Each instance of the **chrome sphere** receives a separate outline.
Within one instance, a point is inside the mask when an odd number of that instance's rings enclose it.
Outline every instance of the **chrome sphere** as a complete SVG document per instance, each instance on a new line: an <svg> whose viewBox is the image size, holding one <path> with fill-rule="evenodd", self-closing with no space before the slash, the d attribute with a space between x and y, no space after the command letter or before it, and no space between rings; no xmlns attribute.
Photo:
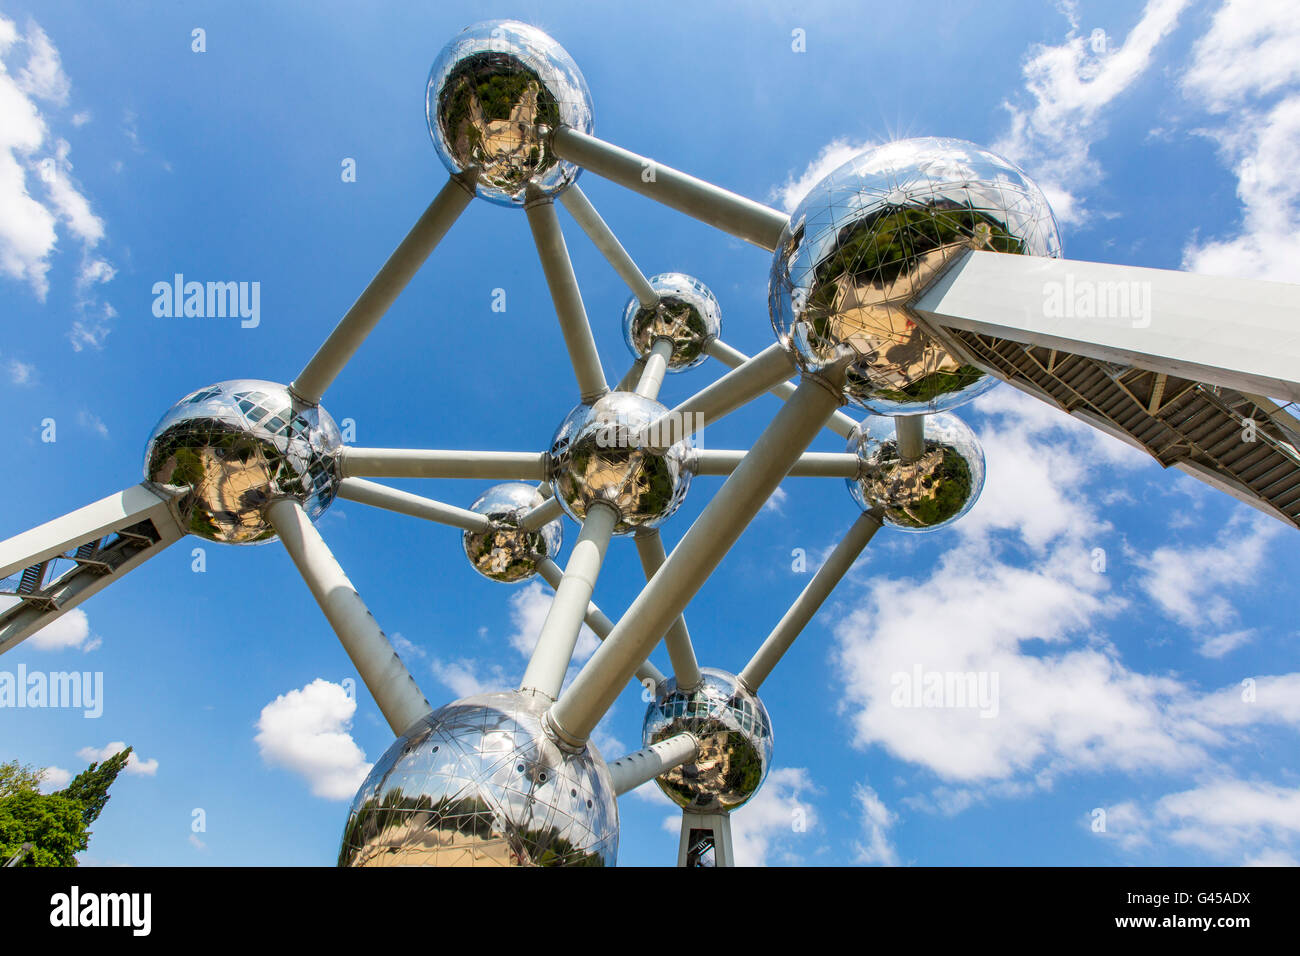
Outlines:
<svg viewBox="0 0 1300 956"><path fill-rule="evenodd" d="M680 273L665 273L651 277L648 281L660 298L654 307L644 307L634 295L625 306L623 323L626 343L636 357L642 358L648 355L656 339L667 338L674 348L666 364L671 373L700 365L706 358L704 348L709 341L717 337L720 327L720 306L712 292L697 279Z"/></svg>
<svg viewBox="0 0 1300 956"><path fill-rule="evenodd" d="M242 544L273 540L276 533L264 514L266 506L276 499L291 498L299 502L313 521L331 504L341 480L342 437L332 417L321 406L305 404L293 397L285 386L260 380L238 380L219 383L188 395L165 414L153 430L145 451L144 480L166 493L181 495L176 502L189 532L211 541Z"/></svg>
<svg viewBox="0 0 1300 956"><path fill-rule="evenodd" d="M566 418L554 436L550 450L549 471L552 487L565 513L581 524L590 505L597 500L611 503L621 515L614 534L627 534L638 528L655 528L675 512L685 498L693 472L693 441L688 437L661 451L636 440L642 429L668 411L662 404L631 392L608 392L590 406L578 405Z"/></svg>
<svg viewBox="0 0 1300 956"><path fill-rule="evenodd" d="M489 518L493 525L485 532L464 531L463 548L474 569L491 580L510 583L524 580L535 575L541 559L557 557L562 543L562 524L557 518L535 532L522 529L519 524L523 516L546 500L536 486L520 482L508 482L493 486L470 506L470 510Z"/></svg>
<svg viewBox="0 0 1300 956"><path fill-rule="evenodd" d="M883 511L883 523L908 532L928 532L947 526L969 511L982 491L985 475L985 459L982 447L972 430L953 414L940 413L924 416L924 455L915 461L904 461L900 454L894 419L886 416L866 417L851 434L847 449L861 460L860 478L846 480L851 495L864 511L878 505Z"/></svg>
<svg viewBox="0 0 1300 956"><path fill-rule="evenodd" d="M773 734L768 712L757 696L744 688L733 674L714 668L701 668L702 680L698 687L686 692L678 690L675 677L659 685L655 701L650 704L643 725L643 744L647 746L682 732L690 732L699 740L700 752L694 760L681 765L656 778L659 788L680 807L699 812L732 811L753 797L763 783L771 763Z"/></svg>
<svg viewBox="0 0 1300 956"><path fill-rule="evenodd" d="M550 146L550 133L561 125L589 134L593 127L591 98L584 78L569 54L553 39L533 26L512 20L490 20L468 27L445 46L432 66L426 90L426 118L436 150L448 170L455 175L471 167L477 169L477 195L499 205L521 206L530 185L541 195L556 195L576 179L580 168L556 156Z"/></svg>
<svg viewBox="0 0 1300 956"><path fill-rule="evenodd" d="M846 398L880 415L951 410L994 386L998 380L954 356L914 323L908 304L964 249L981 249L1022 255L1060 256L1061 248L1056 222L1042 191L1022 170L995 154L962 140L922 138L892 142L864 151L829 174L812 189L793 212L775 251L770 277L769 308L774 330L805 371L817 372L848 357Z"/></svg>
<svg viewBox="0 0 1300 956"><path fill-rule="evenodd" d="M339 866L613 866L617 860L618 814L613 786L605 762L592 744L576 755L559 748L543 729L544 705L536 696L513 691L476 695L451 703L425 716L399 737L372 768L353 800L339 851Z"/></svg>

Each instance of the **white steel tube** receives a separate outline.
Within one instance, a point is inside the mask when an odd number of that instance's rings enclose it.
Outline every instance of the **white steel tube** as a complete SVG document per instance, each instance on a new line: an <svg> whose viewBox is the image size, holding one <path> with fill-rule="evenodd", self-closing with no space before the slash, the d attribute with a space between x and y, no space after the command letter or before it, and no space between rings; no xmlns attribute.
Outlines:
<svg viewBox="0 0 1300 956"><path fill-rule="evenodd" d="M659 338L654 341L650 352L646 355L644 367L635 390L636 394L646 398L657 399L667 368L667 362L673 352L673 343L666 338Z"/></svg>
<svg viewBox="0 0 1300 956"><path fill-rule="evenodd" d="M615 794L620 796L648 782L674 768L695 758L699 751L698 740L690 733L682 732L627 755L607 765L613 782Z"/></svg>
<svg viewBox="0 0 1300 956"><path fill-rule="evenodd" d="M572 551L521 683L521 689L543 695L553 700L558 697L582 625L584 621L607 546L620 516L616 508L606 502L593 502L587 511L580 535Z"/></svg>
<svg viewBox="0 0 1300 956"><path fill-rule="evenodd" d="M788 473L787 477L821 477L856 478L859 472L860 462L856 455L847 453L804 452ZM720 449L696 449L694 453L695 473L701 475L728 475L737 467L747 453L743 450Z"/></svg>
<svg viewBox="0 0 1300 956"><path fill-rule="evenodd" d="M608 388L585 308L553 203L547 199L527 203L525 210L579 388L581 402L591 403L607 392Z"/></svg>
<svg viewBox="0 0 1300 956"><path fill-rule="evenodd" d="M775 250L789 217L781 212L647 158L567 127L555 130L552 144L556 154L598 175L769 251Z"/></svg>
<svg viewBox="0 0 1300 956"><path fill-rule="evenodd" d="M538 505L525 514L520 521L520 527L529 531L538 531L548 523L561 517L563 511L558 498L551 495L542 504Z"/></svg>
<svg viewBox="0 0 1300 956"><path fill-rule="evenodd" d="M548 713L548 724L557 737L571 746L582 746L625 682L711 574L841 400L842 370L833 382L807 377L758 439L748 455L698 517L661 568L634 601L605 642L595 652Z"/></svg>
<svg viewBox="0 0 1300 956"><path fill-rule="evenodd" d="M614 624L594 602L589 602L584 623L603 641L613 629ZM636 671L635 676L638 683L644 687L648 681L652 688L657 686L666 679L665 675L647 659ZM554 590L558 587L563 577L563 571L551 558L545 558L538 562L539 573Z"/></svg>
<svg viewBox="0 0 1300 956"><path fill-rule="evenodd" d="M691 690L701 682L701 674L684 616L679 614L663 637L672 665L678 688L682 690ZM666 560L666 556L662 538L657 529L639 531L634 537L637 550L647 581L651 580Z"/></svg>
<svg viewBox="0 0 1300 956"><path fill-rule="evenodd" d="M432 478L466 478L500 480L545 480L547 453L449 450L366 448L345 447L342 454L342 473L347 477Z"/></svg>
<svg viewBox="0 0 1300 956"><path fill-rule="evenodd" d="M307 404L317 404L326 390L467 206L474 195L474 185L453 177L440 191L315 354L289 387L295 395Z"/></svg>
<svg viewBox="0 0 1300 956"><path fill-rule="evenodd" d="M868 512L860 515L812 578L738 676L741 683L752 692L756 692L769 674L845 575L881 526L880 518Z"/></svg>
<svg viewBox="0 0 1300 956"><path fill-rule="evenodd" d="M915 461L921 458L925 453L924 437L925 415L920 413L915 415L895 416L894 420L899 454L903 461Z"/></svg>
<svg viewBox="0 0 1300 956"><path fill-rule="evenodd" d="M682 402L646 427L637 438L638 444L661 449L667 448L708 424L717 420L767 391L776 383L786 379L794 368L790 355L778 344L774 344L743 365L729 372L708 386Z"/></svg>
<svg viewBox="0 0 1300 956"><path fill-rule="evenodd" d="M649 282L578 185L574 183L567 187L559 196L561 202L597 248L629 287L642 306L651 307L657 303L658 296Z"/></svg>
<svg viewBox="0 0 1300 956"><path fill-rule="evenodd" d="M267 517L338 637L394 733L399 735L431 710L429 703L344 572L300 505L292 499L278 499L267 508Z"/></svg>
<svg viewBox="0 0 1300 956"><path fill-rule="evenodd" d="M339 485L337 496L344 499L444 524L474 532L483 532L489 529L491 522L485 515L359 478L345 478Z"/></svg>
<svg viewBox="0 0 1300 956"><path fill-rule="evenodd" d="M738 367L749 361L750 357L719 339L715 338L706 343L704 350L707 354L733 369ZM827 428L848 439L857 424L851 416L837 410L828 421ZM796 387L794 383L786 380L769 389L770 393L784 401L793 393Z"/></svg>

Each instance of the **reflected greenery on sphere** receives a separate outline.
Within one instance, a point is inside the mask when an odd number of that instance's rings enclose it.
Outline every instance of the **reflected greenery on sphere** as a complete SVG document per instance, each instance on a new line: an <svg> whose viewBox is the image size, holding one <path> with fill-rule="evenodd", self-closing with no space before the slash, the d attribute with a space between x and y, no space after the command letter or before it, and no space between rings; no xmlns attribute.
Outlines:
<svg viewBox="0 0 1300 956"><path fill-rule="evenodd" d="M219 383L186 396L163 416L150 435L145 454L144 479L163 493L177 496L176 504L189 533L214 542L245 544L273 540L277 534L264 513L273 500L289 497L299 502L313 521L331 504L341 480L342 437L332 417L319 405L308 405L294 398L285 386L260 380L237 380Z"/></svg>
<svg viewBox="0 0 1300 956"><path fill-rule="evenodd" d="M775 332L805 371L817 372L848 357L845 392L849 400L878 414L905 414L951 410L996 385L998 380L956 357L917 324L909 303L963 251L972 249L1019 255L1060 256L1060 241L1056 223L1042 191L1019 168L991 152L962 140L922 138L887 143L858 154L815 185L793 212L774 253L769 286L769 310Z"/></svg>
<svg viewBox="0 0 1300 956"><path fill-rule="evenodd" d="M688 437L661 451L637 439L642 429L668 412L662 404L631 392L608 392L592 404L576 406L557 430L550 449L548 471L552 487L566 513L581 524L592 502L608 501L621 515L613 533L623 536L640 528L655 528L675 512L685 498L693 473L693 443Z"/></svg>
<svg viewBox="0 0 1300 956"><path fill-rule="evenodd" d="M689 690L679 690L675 676L659 686L655 700L649 705L643 724L643 745L648 746L686 731L694 735L700 743L697 757L655 778L661 790L680 807L698 812L723 812L736 809L752 798L761 786L770 766L773 744L772 726L765 707L756 695L743 688L735 676L718 668L701 667L702 683Z"/></svg>
<svg viewBox="0 0 1300 956"><path fill-rule="evenodd" d="M477 195L499 205L519 206L532 196L556 195L576 179L580 168L556 156L550 146L550 132L563 125L589 134L592 130L592 107L585 80L570 56L555 40L533 26L510 20L493 20L473 25L455 37L440 53L431 70L426 91L426 116L435 147L451 174L475 169Z"/></svg>
<svg viewBox="0 0 1300 956"><path fill-rule="evenodd" d="M618 811L609 771L593 744L576 754L560 749L543 728L545 705L534 695L510 691L475 695L434 710L399 737L378 760L354 797L341 843L338 865L352 867L419 866L612 866L617 862Z"/></svg>
<svg viewBox="0 0 1300 956"><path fill-rule="evenodd" d="M924 453L916 460L905 460L900 452L895 420L888 416L865 417L848 440L848 452L858 455L862 467L858 478L845 480L851 495L862 509L881 508L883 522L902 531L927 532L947 526L969 511L982 492L986 465L982 448L972 430L953 414L939 413L924 416Z"/></svg>
<svg viewBox="0 0 1300 956"><path fill-rule="evenodd" d="M634 356L642 358L649 354L656 339L667 338L673 347L667 363L668 372L679 372L699 365L706 359L705 346L720 333L720 305L711 291L697 279L680 273L665 273L651 277L648 281L660 298L654 306L644 307L635 296L629 299L624 311L624 339Z"/></svg>
<svg viewBox="0 0 1300 956"><path fill-rule="evenodd" d="M475 501L468 509L491 519L492 525L487 531L465 531L462 536L463 549L474 569L491 580L507 583L522 581L534 576L542 559L557 557L562 543L562 526L558 519L549 522L534 532L520 527L520 521L532 509L544 503L545 499L536 486L521 482L507 482L492 487Z"/></svg>

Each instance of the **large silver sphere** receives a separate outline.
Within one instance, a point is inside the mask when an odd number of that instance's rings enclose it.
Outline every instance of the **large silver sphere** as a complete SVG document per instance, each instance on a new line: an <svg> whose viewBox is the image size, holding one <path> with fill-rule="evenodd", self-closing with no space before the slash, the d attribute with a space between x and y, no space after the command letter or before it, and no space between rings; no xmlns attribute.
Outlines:
<svg viewBox="0 0 1300 956"><path fill-rule="evenodd" d="M674 346L666 366L670 372L678 372L701 364L706 358L705 345L720 333L720 306L712 292L698 280L682 273L665 273L651 277L648 281L661 298L654 307L644 307L634 295L628 302L624 314L624 332L628 348L639 358L648 355L656 339L667 338Z"/></svg>
<svg viewBox="0 0 1300 956"><path fill-rule="evenodd" d="M907 304L959 253L969 248L1036 256L1060 256L1058 228L1043 192L1016 165L967 141L923 137L887 143L857 155L815 185L792 214L775 251L769 284L769 308L774 330L804 370L816 372L851 356L845 397L879 415L951 410L994 386L997 380L954 356L915 324Z"/></svg>
<svg viewBox="0 0 1300 956"><path fill-rule="evenodd" d="M733 675L716 668L701 668L702 683L688 692L679 691L674 677L659 685L655 701L650 704L643 725L643 745L649 745L683 732L690 732L699 740L700 750L698 757L656 778L659 788L680 807L701 812L730 811L742 805L757 793L766 776L771 763L773 736L769 715L758 697L744 688Z"/></svg>
<svg viewBox="0 0 1300 956"><path fill-rule="evenodd" d="M591 405L578 405L566 418L554 436L550 450L549 471L552 486L565 513L581 524L590 505L597 500L611 503L621 515L614 534L628 534L639 528L655 528L675 512L685 498L693 472L692 439L686 438L661 451L636 441L641 430L668 411L661 403L631 392L609 392Z"/></svg>
<svg viewBox="0 0 1300 956"><path fill-rule="evenodd" d="M878 505L883 511L883 522L900 530L912 532L930 532L951 524L971 509L982 491L985 477L985 459L982 447L972 430L953 414L939 413L924 417L924 454L917 460L905 462L900 454L894 419L886 416L864 418L849 438L848 451L857 454L862 464L859 478L846 480L851 495L864 511Z"/></svg>
<svg viewBox="0 0 1300 956"><path fill-rule="evenodd" d="M431 69L426 92L426 116L434 145L445 166L453 175L473 166L477 169L477 195L499 205L522 206L527 185L535 187L538 195L556 195L576 179L580 168L552 153L549 134L562 125L588 134L593 130L592 103L585 79L568 53L553 39L533 26L512 20L488 20L463 30L440 52Z"/></svg>
<svg viewBox="0 0 1300 956"><path fill-rule="evenodd" d="M558 556L562 542L562 525L558 519L547 523L539 531L528 531L518 526L524 515L546 501L536 486L520 482L508 482L493 486L470 506L470 510L488 517L492 522L491 528L484 532L464 531L463 548L474 569L491 580L510 583L524 580L536 574L540 560Z"/></svg>
<svg viewBox="0 0 1300 956"><path fill-rule="evenodd" d="M244 544L273 540L275 532L265 515L265 507L278 498L291 498L299 502L313 521L331 504L341 478L342 437L332 417L321 406L305 404L293 397L285 386L260 380L238 380L219 383L186 396L163 416L150 435L145 454L144 478L165 493L181 493L177 503L189 532L211 541Z"/></svg>
<svg viewBox="0 0 1300 956"><path fill-rule="evenodd" d="M339 866L613 866L617 860L618 810L607 766L592 744L576 755L559 748L542 728L544 707L537 697L515 691L476 695L449 704L427 715L394 742L374 766L353 800L339 853Z"/></svg>

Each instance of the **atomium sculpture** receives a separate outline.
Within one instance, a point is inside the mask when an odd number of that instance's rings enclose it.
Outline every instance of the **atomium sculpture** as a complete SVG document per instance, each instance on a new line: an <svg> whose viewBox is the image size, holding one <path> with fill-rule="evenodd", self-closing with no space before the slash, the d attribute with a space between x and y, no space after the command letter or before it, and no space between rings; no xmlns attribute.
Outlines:
<svg viewBox="0 0 1300 956"><path fill-rule="evenodd" d="M1 653L186 534L236 545L281 540L397 737L357 793L344 828L339 865L611 865L617 860L618 796L653 779L683 811L679 864L731 864L730 815L758 793L772 761L774 725L757 691L881 526L931 533L961 519L984 487L984 456L972 431L950 412L1004 379L1294 525L1300 522L1300 424L1266 395L1300 401L1300 346L1275 331L1300 324L1297 288L1062 260L1057 225L1040 189L1011 162L965 141L902 139L863 152L818 182L790 216L595 138L589 92L576 64L554 40L527 24L496 20L466 29L437 56L427 84L426 115L435 147L451 179L293 382L227 381L186 396L157 425L146 448L144 483L0 543ZM346 447L320 398L473 197L525 210L576 379L579 400L544 451L501 452ZM432 709L312 523L338 497L457 527L471 568L496 582L515 583L539 576L556 590L520 685ZM842 478L860 511L818 571L738 674L700 665L682 612L786 475ZM586 169L771 252L768 304L777 342L751 359L722 341L719 300L699 279L675 272L645 277L576 184ZM622 329L634 363L612 390L604 374L555 210L557 198L631 289ZM1142 327L1047 314L1044 285L1077 274L1095 282L1126 282L1138 272L1172 303ZM597 723L631 679L654 691L642 728L644 748L608 764L589 739ZM596 579L613 536L632 537L648 583L616 623L591 602ZM785 403L748 451L697 448L692 434L769 390ZM465 509L368 479L455 478L495 482ZM668 556L660 534L687 495L694 474L728 478ZM711 356L731 370L670 410L656 400L665 375L695 369ZM584 621L603 641L566 688L562 684ZM823 427L849 441L844 454L805 451ZM1226 294L1238 310L1230 353L1217 348ZM558 564L564 515L581 526L563 570ZM1249 416L1261 439L1244 451L1227 443ZM673 668L666 677L647 658L662 640ZM836 409L847 402L868 412L860 422Z"/></svg>

